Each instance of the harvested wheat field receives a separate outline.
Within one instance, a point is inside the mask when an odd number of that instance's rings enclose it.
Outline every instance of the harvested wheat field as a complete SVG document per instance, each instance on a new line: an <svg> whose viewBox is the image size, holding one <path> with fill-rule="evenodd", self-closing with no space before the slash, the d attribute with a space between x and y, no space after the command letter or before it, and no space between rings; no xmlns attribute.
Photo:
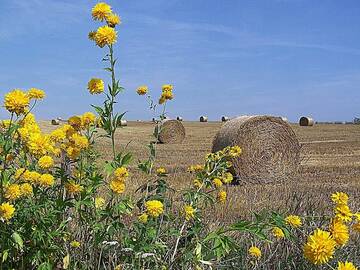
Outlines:
<svg viewBox="0 0 360 270"><path fill-rule="evenodd" d="M329 194L336 191L345 191L353 198L360 198L360 125L340 125L324 124L311 127L301 127L296 124L291 124L301 144L301 167L296 180L275 184L253 184L229 186L227 188L229 199L224 212L222 208L215 210L217 214L212 216L221 223L234 221L245 216L254 211L274 209L286 212L310 211L329 210ZM190 165L201 164L205 155L211 151L213 137L224 123L216 122L201 123L197 122L183 122L186 130L186 137L182 144L158 144L157 166L164 166L169 172L168 179L170 186L176 190L180 190L192 184L192 175L186 171ZM155 138L151 137L156 124L149 122L139 122L129 121L127 127L118 130L116 136L116 143L117 147L133 153L133 161L130 168L136 168L138 159L146 159L148 152L146 145ZM109 139L100 138L95 147L102 155L103 162L108 158L106 153L110 153L111 145ZM138 187L144 177L140 177L138 172L133 169L134 173L129 181L129 192L136 196L134 189ZM42 128L47 131L54 129L48 122L43 122ZM358 209L360 205L353 205L354 209ZM358 200L352 200L353 204Z"/></svg>

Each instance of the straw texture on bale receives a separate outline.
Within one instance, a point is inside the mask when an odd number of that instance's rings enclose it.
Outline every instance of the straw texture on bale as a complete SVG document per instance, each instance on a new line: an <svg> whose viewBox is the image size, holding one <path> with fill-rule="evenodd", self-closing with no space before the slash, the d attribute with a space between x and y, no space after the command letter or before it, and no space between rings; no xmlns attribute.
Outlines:
<svg viewBox="0 0 360 270"><path fill-rule="evenodd" d="M168 119L169 120L164 120L158 123L155 128L155 133L159 133L158 138L159 142L166 144L174 144L183 142L185 138L185 129L183 125L180 121L176 120L172 120Z"/></svg>
<svg viewBox="0 0 360 270"><path fill-rule="evenodd" d="M300 162L300 145L293 130L291 128L289 124L283 121L279 117L265 116L240 116L225 123L216 135L213 141L212 151L215 152L229 146L239 145L242 150L241 156L232 160L233 164L232 173L238 177L240 182L255 183L268 183L279 182L293 178L296 174L298 170Z"/></svg>
<svg viewBox="0 0 360 270"><path fill-rule="evenodd" d="M52 119L51 122L52 125L59 125L60 123L61 122L57 119Z"/></svg>
<svg viewBox="0 0 360 270"><path fill-rule="evenodd" d="M177 119L179 121L183 121L183 118L180 116L178 116Z"/></svg>
<svg viewBox="0 0 360 270"><path fill-rule="evenodd" d="M207 122L208 121L208 117L206 116L201 116L200 118L200 122Z"/></svg>
<svg viewBox="0 0 360 270"><path fill-rule="evenodd" d="M310 117L306 117L304 116L300 118L299 123L300 126L313 126L314 124L314 119Z"/></svg>
<svg viewBox="0 0 360 270"><path fill-rule="evenodd" d="M221 121L224 122L231 120L230 119L230 118L226 116L222 116Z"/></svg>

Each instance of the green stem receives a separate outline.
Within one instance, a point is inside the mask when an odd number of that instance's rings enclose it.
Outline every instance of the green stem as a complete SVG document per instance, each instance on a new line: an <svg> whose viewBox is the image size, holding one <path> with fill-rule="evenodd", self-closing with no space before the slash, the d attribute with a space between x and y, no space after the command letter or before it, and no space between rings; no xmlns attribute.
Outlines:
<svg viewBox="0 0 360 270"><path fill-rule="evenodd" d="M110 55L111 73L112 85L110 94L111 98L110 103L110 115L111 135L112 148L113 156L114 160L116 158L115 139L115 134L117 126L116 123L113 123L114 115L114 110L113 108L115 100L117 89L115 89L116 82L115 75L115 65L113 53L113 47L111 44L109 47Z"/></svg>

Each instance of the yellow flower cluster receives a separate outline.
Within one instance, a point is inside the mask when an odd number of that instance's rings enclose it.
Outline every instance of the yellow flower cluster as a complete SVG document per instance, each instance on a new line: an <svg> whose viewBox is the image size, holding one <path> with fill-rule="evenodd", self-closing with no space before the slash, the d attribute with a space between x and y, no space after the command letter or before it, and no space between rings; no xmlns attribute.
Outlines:
<svg viewBox="0 0 360 270"><path fill-rule="evenodd" d="M273 236L277 238L277 239L281 239L285 237L285 235L282 229L278 227L274 227L272 230Z"/></svg>
<svg viewBox="0 0 360 270"><path fill-rule="evenodd" d="M123 167L118 167L114 172L114 174L112 179L110 182L110 189L114 192L118 194L120 194L124 192L125 190L125 181L126 179L129 175L127 168Z"/></svg>
<svg viewBox="0 0 360 270"><path fill-rule="evenodd" d="M102 80L98 78L92 78L88 83L88 89L91 95L92 94L99 94L103 92L104 90L104 84L103 80Z"/></svg>
<svg viewBox="0 0 360 270"><path fill-rule="evenodd" d="M163 203L157 200L150 200L145 203L146 211L149 216L157 218L158 217L164 212L164 208Z"/></svg>
<svg viewBox="0 0 360 270"><path fill-rule="evenodd" d="M252 257L256 258L260 258L262 254L260 249L259 248L255 246L251 246L248 251L248 254Z"/></svg>
<svg viewBox="0 0 360 270"><path fill-rule="evenodd" d="M102 209L104 206L106 202L104 198L100 197L96 197L95 200L95 207L98 209Z"/></svg>
<svg viewBox="0 0 360 270"><path fill-rule="evenodd" d="M54 161L52 157L47 155L42 157L38 160L38 164L41 169L47 169L51 168L54 164Z"/></svg>
<svg viewBox="0 0 360 270"><path fill-rule="evenodd" d="M10 220L14 215L15 213L15 207L13 205L6 202L5 202L0 205L0 218L6 221Z"/></svg>
<svg viewBox="0 0 360 270"><path fill-rule="evenodd" d="M162 175L166 174L166 169L162 167L161 167L157 169L156 172L158 175Z"/></svg>
<svg viewBox="0 0 360 270"><path fill-rule="evenodd" d="M146 224L148 220L148 215L146 213L142 213L138 218L141 223Z"/></svg>
<svg viewBox="0 0 360 270"><path fill-rule="evenodd" d="M25 113L28 109L28 108L30 101L29 96L23 91L19 89L15 89L5 95L4 105L7 110L12 113L14 113L18 115Z"/></svg>
<svg viewBox="0 0 360 270"><path fill-rule="evenodd" d="M225 203L227 198L227 194L226 191L222 190L223 191L219 191L217 197L218 201L221 203Z"/></svg>
<svg viewBox="0 0 360 270"><path fill-rule="evenodd" d="M139 86L136 91L138 95L143 95L147 94L148 90L148 87L145 85L141 86Z"/></svg>
<svg viewBox="0 0 360 270"><path fill-rule="evenodd" d="M80 184L76 184L73 180L71 180L65 184L65 188L67 191L68 192L72 194L76 194L82 192L84 188Z"/></svg>
<svg viewBox="0 0 360 270"><path fill-rule="evenodd" d="M29 89L27 94L28 94L29 99L43 99L45 96L45 92L42 90L35 88L31 88Z"/></svg>
<svg viewBox="0 0 360 270"><path fill-rule="evenodd" d="M332 258L335 251L336 242L335 241L330 233L331 232L324 231L320 229L316 229L312 234L308 236L307 242L304 247L304 257L314 264L318 265L326 263Z"/></svg>
<svg viewBox="0 0 360 270"><path fill-rule="evenodd" d="M336 270L356 270L359 268L355 267L355 265L353 263L349 262L345 261L347 262L338 262L338 266Z"/></svg>
<svg viewBox="0 0 360 270"><path fill-rule="evenodd" d="M168 100L172 100L173 98L173 94L172 89L173 91L173 86L169 84L167 84L162 86L162 94L159 99L159 104L162 104Z"/></svg>
<svg viewBox="0 0 360 270"><path fill-rule="evenodd" d="M295 228L301 227L302 223L302 222L300 217L295 215L290 215L285 218L286 225L287 224Z"/></svg>
<svg viewBox="0 0 360 270"><path fill-rule="evenodd" d="M97 31L90 32L88 36L90 40L93 40L100 47L109 46L115 43L117 39L117 33L114 28L117 25L121 23L120 17L116 14L112 12L111 6L103 2L99 2L92 9L92 16L94 20L103 21L105 20L107 24L98 28Z"/></svg>
<svg viewBox="0 0 360 270"><path fill-rule="evenodd" d="M185 205L184 208L185 219L188 221L194 218L195 216L196 210L190 205Z"/></svg>

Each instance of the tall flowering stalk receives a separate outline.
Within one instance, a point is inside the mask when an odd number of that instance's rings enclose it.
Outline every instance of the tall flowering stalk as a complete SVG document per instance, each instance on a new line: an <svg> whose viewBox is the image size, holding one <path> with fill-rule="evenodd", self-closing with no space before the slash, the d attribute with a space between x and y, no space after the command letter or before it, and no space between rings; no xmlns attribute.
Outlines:
<svg viewBox="0 0 360 270"><path fill-rule="evenodd" d="M114 106L116 103L116 98L123 89L116 78L115 69L116 60L114 56L114 45L117 40L117 33L115 29L118 24L120 24L120 17L112 12L111 7L105 3L98 3L93 7L92 12L93 19L99 21L105 21L106 25L100 27L95 31L89 32L89 39L94 41L99 48L107 47L108 52L103 59L103 61L108 62L109 66L104 69L111 73L111 83L108 87L108 92L107 92L103 107L93 106L99 115L101 125L105 131L107 136L111 138L113 157L114 161L118 158L115 146L115 135L117 127L120 125L121 120L125 113L119 114L114 112ZM91 94L101 94L104 90L104 84L101 79L93 78L88 82L88 88Z"/></svg>

